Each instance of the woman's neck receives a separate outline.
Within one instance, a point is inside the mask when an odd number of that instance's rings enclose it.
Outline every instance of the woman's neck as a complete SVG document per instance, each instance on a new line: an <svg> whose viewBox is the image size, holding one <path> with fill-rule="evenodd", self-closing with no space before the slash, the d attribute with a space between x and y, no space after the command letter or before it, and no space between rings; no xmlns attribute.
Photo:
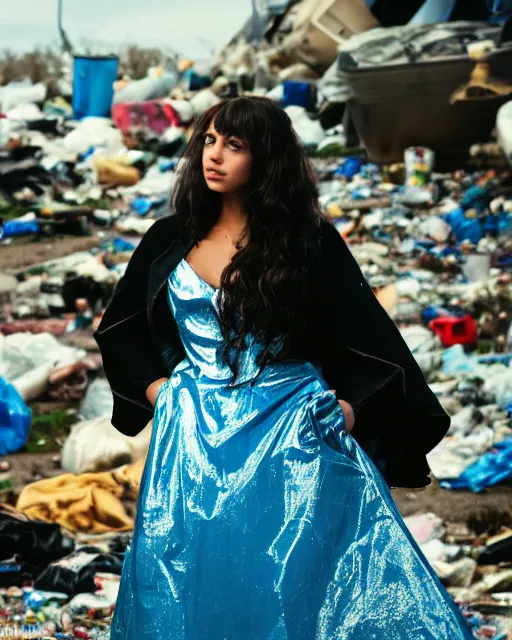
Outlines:
<svg viewBox="0 0 512 640"><path fill-rule="evenodd" d="M221 212L216 226L221 227L228 232L236 236L245 226L247 221L247 215L244 209L242 197L238 194L224 194Z"/></svg>

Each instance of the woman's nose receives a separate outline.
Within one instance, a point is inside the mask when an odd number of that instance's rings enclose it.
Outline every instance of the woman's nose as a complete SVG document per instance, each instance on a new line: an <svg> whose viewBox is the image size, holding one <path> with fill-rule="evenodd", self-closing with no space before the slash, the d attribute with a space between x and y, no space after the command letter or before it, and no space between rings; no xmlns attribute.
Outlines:
<svg viewBox="0 0 512 640"><path fill-rule="evenodd" d="M210 159L217 164L221 164L223 161L223 151L222 144L219 140L215 144L210 147Z"/></svg>

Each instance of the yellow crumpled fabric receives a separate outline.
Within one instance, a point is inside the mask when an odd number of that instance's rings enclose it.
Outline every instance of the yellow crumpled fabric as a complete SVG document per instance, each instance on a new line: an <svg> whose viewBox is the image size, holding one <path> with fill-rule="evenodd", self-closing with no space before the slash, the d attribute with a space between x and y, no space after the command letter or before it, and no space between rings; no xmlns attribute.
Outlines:
<svg viewBox="0 0 512 640"><path fill-rule="evenodd" d="M16 508L31 518L56 523L72 531L96 533L133 530L134 520L127 514L121 499L124 496L138 494L145 461L145 457L134 463L125 465L108 472L88 473L77 475L69 473L31 483L22 490L17 501Z"/></svg>

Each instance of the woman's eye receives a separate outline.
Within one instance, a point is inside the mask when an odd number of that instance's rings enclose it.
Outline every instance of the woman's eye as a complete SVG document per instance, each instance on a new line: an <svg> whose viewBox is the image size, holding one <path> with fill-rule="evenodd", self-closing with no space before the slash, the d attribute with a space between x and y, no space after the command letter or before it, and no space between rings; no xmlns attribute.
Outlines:
<svg viewBox="0 0 512 640"><path fill-rule="evenodd" d="M230 141L229 143L233 150L240 150L243 148L241 144L235 141Z"/></svg>
<svg viewBox="0 0 512 640"><path fill-rule="evenodd" d="M206 135L204 139L204 143L207 144L211 144L213 141L213 137L210 135Z"/></svg>

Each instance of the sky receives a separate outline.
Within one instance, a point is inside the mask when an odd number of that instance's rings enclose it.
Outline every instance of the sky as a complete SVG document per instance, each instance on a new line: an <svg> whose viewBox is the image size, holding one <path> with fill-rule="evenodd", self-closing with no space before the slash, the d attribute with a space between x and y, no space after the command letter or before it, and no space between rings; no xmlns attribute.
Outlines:
<svg viewBox="0 0 512 640"><path fill-rule="evenodd" d="M237 32L251 13L251 0L143 0L63 0L63 26L77 54L85 52L79 49L90 44L101 50L94 53L104 53L120 44L135 44L149 46L167 47L188 57L208 57L212 51L217 51ZM0 12L0 50L9 49L19 52L59 43L57 24L57 0L17 0L10 2L3 0Z"/></svg>

